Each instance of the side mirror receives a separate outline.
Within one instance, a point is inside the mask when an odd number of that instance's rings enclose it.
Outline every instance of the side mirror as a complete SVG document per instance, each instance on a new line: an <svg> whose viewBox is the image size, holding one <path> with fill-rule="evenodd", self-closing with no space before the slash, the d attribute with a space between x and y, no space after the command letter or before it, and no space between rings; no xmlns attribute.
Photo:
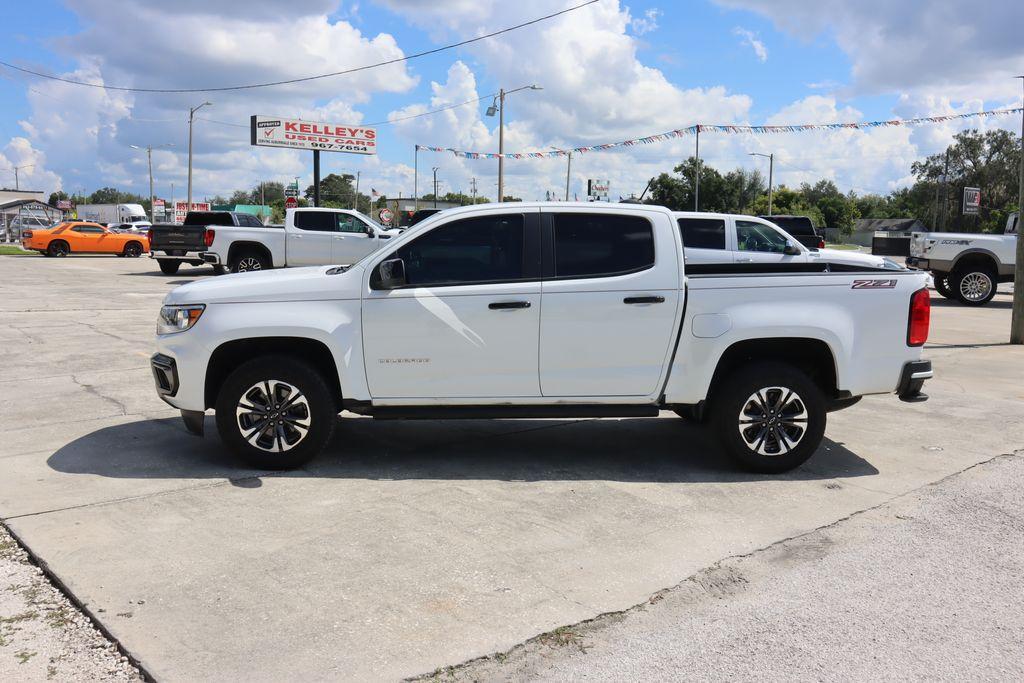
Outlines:
<svg viewBox="0 0 1024 683"><path fill-rule="evenodd" d="M799 255L803 252L796 246L788 242L784 250L784 254L789 255Z"/></svg>
<svg viewBox="0 0 1024 683"><path fill-rule="evenodd" d="M374 289L383 289L388 290L397 288L407 284L404 261L398 258L382 261L376 269L372 284Z"/></svg>
<svg viewBox="0 0 1024 683"><path fill-rule="evenodd" d="M371 226L367 226L367 230L366 234L368 238L372 238L376 236L376 232L374 228Z"/></svg>

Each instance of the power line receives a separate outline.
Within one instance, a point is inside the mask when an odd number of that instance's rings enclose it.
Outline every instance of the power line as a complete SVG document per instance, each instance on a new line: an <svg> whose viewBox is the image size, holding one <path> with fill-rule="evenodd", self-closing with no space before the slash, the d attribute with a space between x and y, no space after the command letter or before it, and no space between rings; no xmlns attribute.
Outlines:
<svg viewBox="0 0 1024 683"><path fill-rule="evenodd" d="M479 36L436 48L377 63L329 73L284 80L235 86L199 88L143 88L106 85L86 82L62 77L17 66L1 60L0 65L18 71L43 78L80 86L108 90L131 92L175 94L235 91L270 87L300 83L359 72L403 62L460 47L507 33L551 19L599 2L601 0L587 0L586 2L522 23Z"/></svg>

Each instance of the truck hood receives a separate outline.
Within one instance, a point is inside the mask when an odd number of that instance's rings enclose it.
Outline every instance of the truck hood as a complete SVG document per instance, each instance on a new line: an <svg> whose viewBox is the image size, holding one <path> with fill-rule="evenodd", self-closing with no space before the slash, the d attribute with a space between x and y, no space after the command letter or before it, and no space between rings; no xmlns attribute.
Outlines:
<svg viewBox="0 0 1024 683"><path fill-rule="evenodd" d="M265 302L341 300L359 299L363 271L361 265L342 272L337 266L314 266L225 275L194 282L176 288L166 295L164 305L181 304L258 303Z"/></svg>
<svg viewBox="0 0 1024 683"><path fill-rule="evenodd" d="M878 268L885 268L886 259L879 256L843 250L827 249L818 249L820 250L810 252L812 259L818 259L832 263L863 267Z"/></svg>

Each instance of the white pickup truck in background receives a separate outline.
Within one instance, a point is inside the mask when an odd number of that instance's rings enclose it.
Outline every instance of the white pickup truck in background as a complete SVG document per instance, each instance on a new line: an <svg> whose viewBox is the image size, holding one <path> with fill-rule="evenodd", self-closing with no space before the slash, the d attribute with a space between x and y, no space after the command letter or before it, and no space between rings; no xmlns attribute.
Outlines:
<svg viewBox="0 0 1024 683"><path fill-rule="evenodd" d="M245 227L239 226L213 230L213 236L200 256L204 262L219 266L225 266L233 272L245 272L273 268L333 264L351 264L376 250L389 239L399 234L398 230L385 228L361 213L353 210L329 208L298 208L286 210L284 226Z"/></svg>
<svg viewBox="0 0 1024 683"><path fill-rule="evenodd" d="M1003 234L928 232L912 232L910 244L910 255L907 259L907 266L932 272L936 291L946 298L955 298L966 305L979 306L987 303L994 297L999 282L1012 282L1014 278L1016 239L1019 228L1019 215L1015 213L1009 217Z"/></svg>
<svg viewBox="0 0 1024 683"><path fill-rule="evenodd" d="M920 359L930 323L926 273L853 267L831 273L824 262L765 267L767 272L735 273L735 264L705 265L700 275L689 275L676 216L664 207L578 203L508 203L449 209L411 228L353 266L303 268L210 279L181 286L168 293L158 319L157 351L151 362L158 395L180 411L190 432L202 434L205 410L214 409L221 440L250 463L272 470L300 466L327 446L342 409L380 419L449 418L654 417L663 409L713 426L726 451L748 469L779 473L801 464L815 452L823 438L827 412L854 405L862 395L896 393L903 401L923 401L922 385L932 374L930 361Z"/></svg>
<svg viewBox="0 0 1024 683"><path fill-rule="evenodd" d="M768 219L742 215L696 212L674 212L683 239L686 262L691 265L728 263L761 265L772 264L809 264L825 262L847 266L898 270L903 266L883 257L851 251L828 249L810 249Z"/></svg>

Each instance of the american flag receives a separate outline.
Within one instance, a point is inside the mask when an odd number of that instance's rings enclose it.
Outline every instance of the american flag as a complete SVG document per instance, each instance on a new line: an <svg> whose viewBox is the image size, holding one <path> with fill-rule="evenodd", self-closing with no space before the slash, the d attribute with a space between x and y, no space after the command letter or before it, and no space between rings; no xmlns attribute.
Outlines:
<svg viewBox="0 0 1024 683"><path fill-rule="evenodd" d="M371 196L374 197L379 197L380 195L380 193L376 190L373 188L371 188Z"/></svg>

